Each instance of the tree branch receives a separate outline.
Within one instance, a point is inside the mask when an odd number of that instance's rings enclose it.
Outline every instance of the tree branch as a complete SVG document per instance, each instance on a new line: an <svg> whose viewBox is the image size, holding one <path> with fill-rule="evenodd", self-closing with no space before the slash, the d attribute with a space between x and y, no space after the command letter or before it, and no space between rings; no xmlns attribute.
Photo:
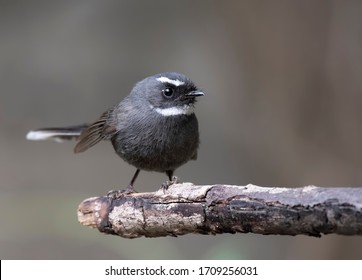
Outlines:
<svg viewBox="0 0 362 280"><path fill-rule="evenodd" d="M246 186L212 185L196 186L190 183L171 185L167 191L159 190L155 192L126 194L118 192L113 192L105 196L86 199L78 207L78 219L81 224L95 228L102 232L117 235L126 238L172 236L184 235L189 233L208 234L235 233L249 233L291 235L301 234L319 237L323 234L362 235L362 188L326 188L311 186L300 188L281 188L261 187L250 184Z"/></svg>

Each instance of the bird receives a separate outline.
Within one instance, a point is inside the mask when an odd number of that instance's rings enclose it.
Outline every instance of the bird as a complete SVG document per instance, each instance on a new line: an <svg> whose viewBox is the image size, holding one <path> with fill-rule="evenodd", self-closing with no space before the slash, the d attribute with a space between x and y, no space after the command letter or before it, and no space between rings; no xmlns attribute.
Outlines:
<svg viewBox="0 0 362 280"><path fill-rule="evenodd" d="M136 171L127 187L124 191L128 193L136 192L134 185L141 170L167 173L170 185L176 180L173 174L176 169L190 160L196 160L198 147L200 142L198 121L194 111L197 98L204 95L188 77L183 74L175 72L165 72L147 77L135 84L130 93L118 104L106 111L93 123L64 127L43 128L29 131L25 137L29 140L49 140L61 141L74 139L78 141L73 149L76 154L84 152L102 140L110 140L116 154L129 164L135 167ZM166 189L169 185L163 185Z"/></svg>

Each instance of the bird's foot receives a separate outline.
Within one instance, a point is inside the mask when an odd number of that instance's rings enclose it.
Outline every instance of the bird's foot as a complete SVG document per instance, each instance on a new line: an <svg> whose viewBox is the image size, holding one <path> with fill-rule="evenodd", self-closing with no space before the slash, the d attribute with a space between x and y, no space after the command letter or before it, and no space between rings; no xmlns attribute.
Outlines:
<svg viewBox="0 0 362 280"><path fill-rule="evenodd" d="M167 193L166 192L171 185L181 183L180 179L176 176L172 176L172 180L171 181L167 181L163 183L162 182L161 188L163 191L163 193Z"/></svg>
<svg viewBox="0 0 362 280"><path fill-rule="evenodd" d="M121 197L123 195L129 194L136 193L135 188L134 190L133 186L129 185L126 189L120 190L112 190L107 193L107 197L114 199Z"/></svg>
<svg viewBox="0 0 362 280"><path fill-rule="evenodd" d="M117 198L120 197L121 193L120 194L120 190L112 190L108 192L106 196L111 199L112 199L112 200Z"/></svg>
<svg viewBox="0 0 362 280"><path fill-rule="evenodd" d="M135 193L137 192L132 185L127 185L129 186L125 189L120 191L123 193L128 194Z"/></svg>

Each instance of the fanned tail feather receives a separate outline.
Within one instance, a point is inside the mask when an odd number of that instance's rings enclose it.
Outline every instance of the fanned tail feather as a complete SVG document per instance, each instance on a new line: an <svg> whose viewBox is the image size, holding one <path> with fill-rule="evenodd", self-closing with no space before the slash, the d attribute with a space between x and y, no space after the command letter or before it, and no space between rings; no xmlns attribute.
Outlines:
<svg viewBox="0 0 362 280"><path fill-rule="evenodd" d="M84 130L89 126L84 124L85 125L79 125L66 127L56 128L57 127L51 128L43 128L29 131L26 136L26 139L29 140L37 141L44 140L53 140L58 142L62 142L68 140L77 140L81 134L83 130Z"/></svg>

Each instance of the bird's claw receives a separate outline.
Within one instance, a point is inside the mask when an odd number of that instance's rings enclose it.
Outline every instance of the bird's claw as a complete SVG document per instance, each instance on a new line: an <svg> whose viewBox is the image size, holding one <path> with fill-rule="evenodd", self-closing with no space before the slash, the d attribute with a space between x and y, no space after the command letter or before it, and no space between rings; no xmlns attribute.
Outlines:
<svg viewBox="0 0 362 280"><path fill-rule="evenodd" d="M126 189L120 190L112 190L108 192L106 196L109 198L114 199L121 197L123 195L131 194L136 192L133 186L129 185Z"/></svg>
<svg viewBox="0 0 362 280"><path fill-rule="evenodd" d="M176 176L172 176L172 180L171 181L167 181L163 183L162 182L161 188L163 191L163 193L167 193L166 192L171 185L180 183L180 179Z"/></svg>
<svg viewBox="0 0 362 280"><path fill-rule="evenodd" d="M130 185L125 189L120 191L125 194L129 194L136 193L136 191L132 185Z"/></svg>

